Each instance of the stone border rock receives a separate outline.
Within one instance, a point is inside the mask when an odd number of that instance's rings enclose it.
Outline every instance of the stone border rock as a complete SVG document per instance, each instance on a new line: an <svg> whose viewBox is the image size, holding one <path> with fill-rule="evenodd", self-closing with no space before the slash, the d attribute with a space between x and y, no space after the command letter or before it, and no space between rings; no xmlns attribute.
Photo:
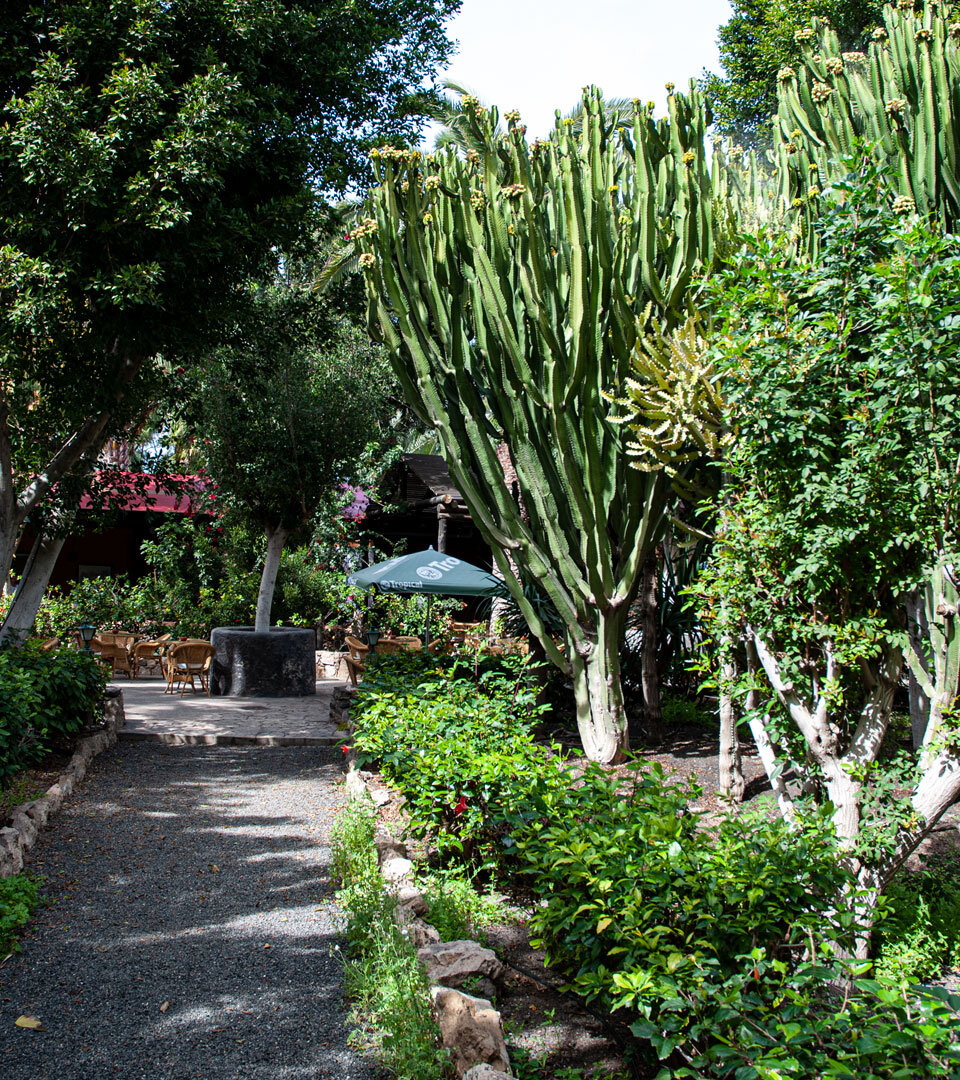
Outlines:
<svg viewBox="0 0 960 1080"><path fill-rule="evenodd" d="M103 729L81 739L65 770L43 795L36 799L20 805L13 810L11 826L0 829L0 879L12 876L23 869L25 852L35 843L40 832L83 778L91 761L100 753L117 742L118 732L124 723L123 699L121 690L108 690L106 694Z"/></svg>
<svg viewBox="0 0 960 1080"><path fill-rule="evenodd" d="M440 1029L443 1046L449 1050L451 1062L460 1080L511 1080L510 1065L500 1015L489 999L505 975L505 969L492 951L469 939L443 943L435 927L424 920L428 902L415 886L412 876L413 864L404 843L388 831L378 828L375 843L381 873L388 891L397 901L393 920L417 951L417 956L428 977L434 1012ZM371 789L364 774L357 768L354 749L350 748L345 756L346 775L345 788L348 800L369 800L376 805L383 805L381 793ZM352 693L345 691L345 698L339 706L341 721L352 735L347 711ZM468 994L461 988L467 983L485 993L484 997Z"/></svg>

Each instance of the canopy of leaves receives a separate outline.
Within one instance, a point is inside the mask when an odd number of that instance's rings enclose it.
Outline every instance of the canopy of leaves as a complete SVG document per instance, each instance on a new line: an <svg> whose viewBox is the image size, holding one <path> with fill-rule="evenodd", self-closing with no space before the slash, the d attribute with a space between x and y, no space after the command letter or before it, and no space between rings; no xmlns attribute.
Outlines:
<svg viewBox="0 0 960 1080"><path fill-rule="evenodd" d="M73 447L46 488L96 453L102 440L165 388L154 361L158 355L184 357L216 340L249 275L262 273L271 251L301 233L319 190L342 191L365 178L367 148L373 140L410 138L419 124L404 104L409 93L431 76L450 49L442 25L459 0L174 0L7 0L0 8L0 458L0 525L6 545L28 510L23 492L64 443Z"/></svg>
<svg viewBox="0 0 960 1080"><path fill-rule="evenodd" d="M704 86L711 103L717 131L749 146L770 144L770 137L762 126L777 111L776 78L779 68L801 62L801 49L794 36L796 31L807 27L813 17L829 20L846 49L862 43L880 22L884 0L731 0L732 18L719 30L719 48L723 74L705 73Z"/></svg>
<svg viewBox="0 0 960 1080"><path fill-rule="evenodd" d="M268 530L281 527L290 533L307 524L334 484L345 479L353 465L382 434L379 427L391 415L386 396L393 385L383 351L370 343L365 333L343 316L332 316L312 291L287 280L250 288L250 312L242 324L242 340L218 352L208 361L193 414L210 474L219 485L219 497Z"/></svg>
<svg viewBox="0 0 960 1080"><path fill-rule="evenodd" d="M834 189L839 199L821 221L822 256L815 264L790 259L783 242L772 243L763 235L747 241L737 269L714 286L716 312L725 329L715 349L736 442L728 460L721 537L714 564L716 598L739 619L775 628L780 640L815 640L823 635L885 632L899 621L899 594L914 585L937 552L951 552L955 545L960 437L955 418L960 372L955 361L957 312L960 301L960 240L929 229L917 217L897 218L881 172L865 163Z"/></svg>

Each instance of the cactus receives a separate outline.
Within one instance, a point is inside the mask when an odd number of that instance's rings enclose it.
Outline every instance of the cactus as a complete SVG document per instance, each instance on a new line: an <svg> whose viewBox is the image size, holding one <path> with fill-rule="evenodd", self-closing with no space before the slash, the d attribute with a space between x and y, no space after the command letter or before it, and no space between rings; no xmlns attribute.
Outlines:
<svg viewBox="0 0 960 1080"><path fill-rule="evenodd" d="M597 90L585 90L580 130L559 115L549 139L528 144L517 115L507 114L508 131L497 135L498 112L465 98L474 150L462 157L453 149L429 156L384 147L373 153L377 181L354 235L366 283L371 334L387 343L409 403L441 438L448 465L519 607L550 658L573 678L581 738L589 757L614 762L628 746L618 661L625 618L636 592L643 562L654 549L665 523L671 479L665 470L644 472L631 468L604 394L624 384L646 308L667 327L683 322L692 281L713 262L712 185L704 150L706 111L694 85L689 96L670 93L668 117L658 119L640 102L611 119ZM565 642L555 642L523 591L523 580L538 584L567 625ZM503 443L517 473L518 499L514 496L497 453Z"/></svg>
<svg viewBox="0 0 960 1080"><path fill-rule="evenodd" d="M785 68L779 73L778 114L773 123L781 199L785 205L797 209L807 231L817 216L822 187L848 168L845 162L863 145L890 167L891 194L897 208L930 216L949 232L957 229L960 214L960 23L948 23L938 4L930 2L918 16L909 0L884 9L884 27L876 29L868 55L841 51L837 37L829 27L814 20L813 28L798 32L805 58L801 71Z"/></svg>

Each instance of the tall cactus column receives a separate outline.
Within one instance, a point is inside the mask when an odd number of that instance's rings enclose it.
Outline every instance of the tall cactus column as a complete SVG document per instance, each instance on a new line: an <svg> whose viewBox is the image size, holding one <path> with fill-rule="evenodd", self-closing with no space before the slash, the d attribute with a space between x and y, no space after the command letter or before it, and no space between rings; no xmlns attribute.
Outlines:
<svg viewBox="0 0 960 1080"><path fill-rule="evenodd" d="M658 120L639 102L630 115L610 121L597 91L586 92L581 127L559 119L549 140L528 144L516 114L507 114L508 133L496 134L497 113L464 99L478 149L463 157L451 150L433 158L385 147L374 154L378 182L355 236L366 281L371 332L387 344L410 405L438 432L452 474L511 591L550 659L574 679L580 733L587 755L603 763L618 760L628 745L618 662L626 612L636 594L641 567L663 533L669 493L669 477L631 468L605 394L624 383L644 313L670 322L680 315L692 275L712 259L711 183L704 159L705 110L693 88L689 97L671 94L668 117ZM523 582L535 584L552 602L566 626L565 641L556 642L523 592ZM505 442L517 475L523 515L504 477L496 448Z"/></svg>
<svg viewBox="0 0 960 1080"><path fill-rule="evenodd" d="M780 193L784 205L798 209L808 227L817 217L822 186L848 171L847 160L860 146L890 167L887 179L897 207L934 218L946 231L954 231L960 219L960 21L944 14L940 4L929 2L916 14L912 0L885 7L883 25L874 30L868 54L842 51L838 37L822 19L796 33L805 57L799 72L787 66L779 72L778 111L774 126Z"/></svg>

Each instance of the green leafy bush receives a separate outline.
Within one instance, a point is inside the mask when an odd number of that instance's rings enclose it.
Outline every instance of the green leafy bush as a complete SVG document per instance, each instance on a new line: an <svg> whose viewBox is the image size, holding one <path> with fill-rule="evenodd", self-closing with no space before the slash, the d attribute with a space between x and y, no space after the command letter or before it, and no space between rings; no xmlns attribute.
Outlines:
<svg viewBox="0 0 960 1080"><path fill-rule="evenodd" d="M38 761L50 751L68 746L71 740L99 711L105 687L105 672L92 655L63 649L49 653L41 651L37 644L29 643L22 647L0 649L0 785L4 785L20 769Z"/></svg>
<svg viewBox="0 0 960 1080"><path fill-rule="evenodd" d="M530 791L539 813L517 836L522 859L541 904L530 922L536 939L576 993L607 1008L633 1013L632 1031L670 1065L660 1076L723 1078L729 1080L763 1078L947 1076L959 1060L951 1049L949 1010L942 1000L903 994L864 980L853 983L837 952L852 945L856 929L834 900L851 882L825 816L800 829L750 813L723 818L711 835L688 808L701 792L691 783L670 782L659 768L630 767L626 779L589 765L579 784ZM830 990L841 983L850 986L847 994Z"/></svg>
<svg viewBox="0 0 960 1080"><path fill-rule="evenodd" d="M590 764L578 784L533 792L541 813L519 836L522 860L543 903L530 924L551 961L565 970L578 993L614 1009L628 1004L657 1012L665 1001L707 999L740 957L759 947L776 959L788 958L807 946L807 931L813 926L821 936L837 891L849 880L824 830L795 831L751 813L723 818L714 838L699 829L699 814L688 809L701 792L693 783L668 781L661 767L629 766L626 779ZM840 938L849 928L835 927Z"/></svg>
<svg viewBox="0 0 960 1080"><path fill-rule="evenodd" d="M851 978L845 965L802 963L790 972L783 964L773 967L758 959L760 980L751 980L742 976L729 979L716 999L714 1010L701 1016L690 1028L690 1044L697 1048L683 1067L662 1070L657 1079L675 1078L736 1080L907 1080L960 1077L960 1047L957 1038L960 997L939 990L907 993L871 980ZM647 1034L652 1025L644 1019L633 1027L637 1034Z"/></svg>
<svg viewBox="0 0 960 1080"><path fill-rule="evenodd" d="M0 960L10 952L19 950L18 939L19 932L28 921L32 912L39 904L39 890L40 880L28 874L19 874L6 878L0 878Z"/></svg>
<svg viewBox="0 0 960 1080"><path fill-rule="evenodd" d="M417 885L427 903L426 921L437 929L443 941L459 940L468 937L477 937L483 941L483 928L495 922L510 918L509 912L492 896L482 894L478 889L475 881L458 867L448 870L423 873L418 876Z"/></svg>
<svg viewBox="0 0 960 1080"><path fill-rule="evenodd" d="M876 935L877 958L876 971L878 980L900 984L937 979L947 967L960 966L960 857L955 855L938 861L916 873L901 875L886 889L887 915L879 925Z"/></svg>
<svg viewBox="0 0 960 1080"><path fill-rule="evenodd" d="M433 657L428 652L383 657L371 664L352 708L359 765L377 763L386 777L403 791L409 831L417 837L428 837L442 856L455 855L476 865L493 865L501 858L509 833L528 808L526 795L532 783L562 783L562 763L549 749L534 743L534 730L546 707L537 704L537 688L529 658Z"/></svg>

